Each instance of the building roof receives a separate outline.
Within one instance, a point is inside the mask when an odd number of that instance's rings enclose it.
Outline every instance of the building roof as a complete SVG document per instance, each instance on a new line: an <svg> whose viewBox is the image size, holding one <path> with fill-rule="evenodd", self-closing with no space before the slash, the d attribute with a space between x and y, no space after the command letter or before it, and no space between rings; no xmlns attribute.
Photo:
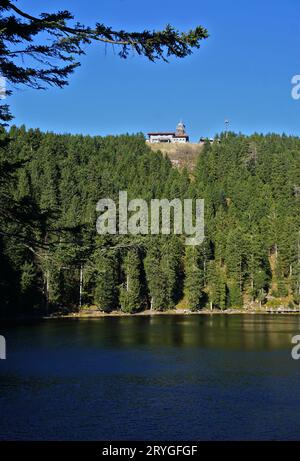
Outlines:
<svg viewBox="0 0 300 461"><path fill-rule="evenodd" d="M147 134L149 135L147 136L156 135L171 135L175 136L175 132L152 132Z"/></svg>
<svg viewBox="0 0 300 461"><path fill-rule="evenodd" d="M181 121L177 124L176 128L176 132L149 132L148 134L149 138L151 136L172 136L176 138L189 138L185 131L185 126L183 122Z"/></svg>
<svg viewBox="0 0 300 461"><path fill-rule="evenodd" d="M173 132L154 132L152 133L148 133L148 136L162 136L171 135L175 138L188 138L189 136L185 134L180 135L176 134Z"/></svg>

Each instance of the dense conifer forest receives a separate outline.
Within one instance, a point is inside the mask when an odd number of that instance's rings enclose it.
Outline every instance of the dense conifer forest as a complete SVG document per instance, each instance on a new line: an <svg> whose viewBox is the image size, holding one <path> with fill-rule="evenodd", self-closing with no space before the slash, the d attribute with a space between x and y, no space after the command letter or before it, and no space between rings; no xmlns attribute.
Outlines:
<svg viewBox="0 0 300 461"><path fill-rule="evenodd" d="M0 309L2 315L27 315L74 311L92 305L103 311L119 310L130 313L148 309L167 310L180 306L194 311L209 308L224 310L252 305L260 306L284 304L293 307L300 305L300 138L275 135L255 135L248 137L231 133L221 135L213 145L207 144L199 156L197 165L192 173L175 169L167 158L150 150L142 134L100 137L43 133L38 130L13 127L7 131L3 128L1 132L0 165ZM124 236L98 235L96 231L96 204L99 199L108 197L118 201L119 190L128 190L128 198L141 198L149 201L153 198L205 198L205 241L199 246L185 246L183 236Z"/></svg>

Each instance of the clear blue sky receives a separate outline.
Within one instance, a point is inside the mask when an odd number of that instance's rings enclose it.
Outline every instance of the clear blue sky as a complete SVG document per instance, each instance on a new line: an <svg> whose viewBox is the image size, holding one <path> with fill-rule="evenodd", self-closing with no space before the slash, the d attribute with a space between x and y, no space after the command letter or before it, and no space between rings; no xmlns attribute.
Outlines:
<svg viewBox="0 0 300 461"><path fill-rule="evenodd" d="M87 55L81 59L82 65L70 79L70 85L63 90L51 89L44 92L27 89L17 90L9 100L15 118L14 123L53 131L102 135L163 130L172 130L180 118L184 121L193 141L197 141L200 136L211 136L223 130L225 117L230 120L232 130L249 134L253 132L275 132L300 135L300 100L296 101L291 98L291 77L300 73L300 0L100 0L45 0L41 2L30 0L19 0L19 6L35 14L39 12L38 5L44 11L67 9L73 12L80 22L91 25L98 21L112 26L129 30L158 29L169 23L181 30L186 30L200 24L208 29L210 37L191 57L175 60L168 64L162 63L155 64L137 56L122 61L109 46L106 53L103 45L87 47Z"/></svg>

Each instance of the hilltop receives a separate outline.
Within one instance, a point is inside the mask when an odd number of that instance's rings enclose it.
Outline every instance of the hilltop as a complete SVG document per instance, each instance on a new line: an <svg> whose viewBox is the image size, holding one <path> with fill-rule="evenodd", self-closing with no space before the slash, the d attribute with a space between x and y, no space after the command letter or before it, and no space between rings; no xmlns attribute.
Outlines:
<svg viewBox="0 0 300 461"><path fill-rule="evenodd" d="M192 171L197 163L197 159L199 155L203 149L203 145L198 144L194 143L185 143L181 144L177 143L146 143L153 151L160 151L163 155L168 157L171 161L173 165L178 168L182 168L187 167L188 171Z"/></svg>

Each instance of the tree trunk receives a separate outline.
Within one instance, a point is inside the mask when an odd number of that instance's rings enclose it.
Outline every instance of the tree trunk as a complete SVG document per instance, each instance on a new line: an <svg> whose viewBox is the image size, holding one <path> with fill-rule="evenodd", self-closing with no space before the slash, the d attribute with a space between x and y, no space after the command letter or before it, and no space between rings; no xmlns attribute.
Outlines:
<svg viewBox="0 0 300 461"><path fill-rule="evenodd" d="M49 272L47 269L45 276L45 286L46 304L46 315L48 315L49 311L49 285L50 287L49 280Z"/></svg>
<svg viewBox="0 0 300 461"><path fill-rule="evenodd" d="M81 309L82 305L82 299L83 283L83 267L81 264L80 269L80 276L79 293L79 306Z"/></svg>

